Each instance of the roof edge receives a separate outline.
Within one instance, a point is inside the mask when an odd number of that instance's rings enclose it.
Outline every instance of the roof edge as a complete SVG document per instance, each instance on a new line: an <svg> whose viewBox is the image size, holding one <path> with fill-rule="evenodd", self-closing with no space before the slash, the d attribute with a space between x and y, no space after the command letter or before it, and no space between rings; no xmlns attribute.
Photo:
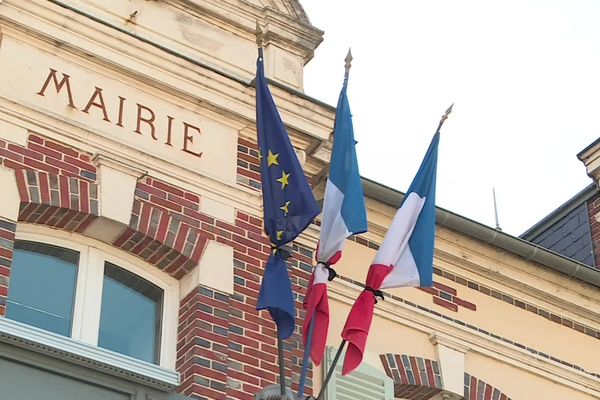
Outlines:
<svg viewBox="0 0 600 400"><path fill-rule="evenodd" d="M529 241L533 240L550 226L591 198L596 192L596 184L592 183L557 208L534 225L517 237Z"/></svg>
<svg viewBox="0 0 600 400"><path fill-rule="evenodd" d="M495 246L564 274L600 288L600 270L596 269L520 238L508 234L436 206L436 224L459 232L475 239ZM398 207L405 193L399 191L369 179L362 177L363 186L366 195L394 207Z"/></svg>

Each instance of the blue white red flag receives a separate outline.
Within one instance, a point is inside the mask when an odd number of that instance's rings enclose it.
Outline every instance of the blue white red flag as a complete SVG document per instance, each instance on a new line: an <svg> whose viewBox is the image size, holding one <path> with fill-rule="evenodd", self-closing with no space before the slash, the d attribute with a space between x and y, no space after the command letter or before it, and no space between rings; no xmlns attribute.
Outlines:
<svg viewBox="0 0 600 400"><path fill-rule="evenodd" d="M349 343L342 371L343 375L348 374L361 364L372 320L376 296L382 297L381 289L399 287L430 287L433 283L433 258L435 234L435 195L438 146L440 136L439 127L430 144L422 163L407 192L369 269L364 290L358 297L349 314L341 336Z"/></svg>
<svg viewBox="0 0 600 400"><path fill-rule="evenodd" d="M332 156L330 162L330 170L325 191L319 245L317 251L317 263L309 284L309 289L305 298L306 315L303 328L304 345L307 344L308 334L311 324L315 324L312 341L311 352L311 359L319 366L324 353L329 323L329 313L327 287L329 272L327 267L335 263L340 257L346 238L352 235L367 232L367 221L363 190L357 160L352 120L347 94L347 78L346 78L339 96L334 127Z"/></svg>

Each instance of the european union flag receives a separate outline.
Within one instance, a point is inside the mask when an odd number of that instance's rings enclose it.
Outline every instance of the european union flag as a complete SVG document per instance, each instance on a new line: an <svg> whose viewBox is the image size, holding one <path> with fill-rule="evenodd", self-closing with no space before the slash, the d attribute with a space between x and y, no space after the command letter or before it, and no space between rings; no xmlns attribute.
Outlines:
<svg viewBox="0 0 600 400"><path fill-rule="evenodd" d="M284 339L293 334L295 310L292 291L286 264L286 251L277 250L285 244L294 240L310 223L320 211L290 141L286 130L277 110L264 75L262 48L259 48L259 56L257 60L256 91L256 114L264 211L264 227L273 248L265 269L256 310L268 309L277 326L279 338Z"/></svg>

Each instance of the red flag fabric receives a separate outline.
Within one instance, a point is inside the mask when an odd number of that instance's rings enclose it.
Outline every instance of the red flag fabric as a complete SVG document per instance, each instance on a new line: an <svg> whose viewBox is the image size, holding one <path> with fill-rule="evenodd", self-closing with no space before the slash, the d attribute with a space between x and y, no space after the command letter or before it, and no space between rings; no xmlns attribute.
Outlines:
<svg viewBox="0 0 600 400"><path fill-rule="evenodd" d="M343 375L350 373L359 366L363 358L365 346L372 321L374 310L374 306L377 302L376 295L383 296L378 292L385 278L391 271L393 267L379 264L374 264L370 266L366 281L366 288L358 297L350 311L342 333L342 338L348 342L348 346L345 357L342 372Z"/></svg>
<svg viewBox="0 0 600 400"><path fill-rule="evenodd" d="M320 365L323 357L328 333L329 321L329 310L327 286L329 275L329 271L328 266L318 262L309 281L308 289L304 301L303 306L306 311L302 332L303 336L303 342L306 349L308 337L308 332L312 323L316 324L314 328L310 355L315 365ZM342 253L338 250L329 261L329 265L335 264L341 257Z"/></svg>

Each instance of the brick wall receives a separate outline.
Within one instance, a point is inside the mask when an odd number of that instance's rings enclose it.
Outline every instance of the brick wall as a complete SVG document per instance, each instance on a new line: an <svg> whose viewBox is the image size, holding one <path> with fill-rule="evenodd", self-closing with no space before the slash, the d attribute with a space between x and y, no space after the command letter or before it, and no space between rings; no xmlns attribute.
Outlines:
<svg viewBox="0 0 600 400"><path fill-rule="evenodd" d="M464 378L464 398L467 400L510 400L509 397L498 389L475 377L465 373Z"/></svg>
<svg viewBox="0 0 600 400"><path fill-rule="evenodd" d="M145 177L137 183L131 220L128 228L114 241L114 245L153 264L176 278L181 278L199 261L208 240L214 240L234 248L234 293L230 295L199 286L181 301L177 350L177 368L183 378L179 392L198 398L217 399L253 399L254 394L263 387L278 382L278 365L275 327L267 312L258 312L255 308L264 267L270 251L268 239L263 235L262 219L238 211L233 225L200 212L201 196L150 177ZM98 215L98 191L97 172L90 155L32 133L25 147L0 140L0 156L4 166L15 170L21 202L19 220L82 233ZM302 301L311 271L313 250L292 243L293 254L289 262L299 321L303 318ZM14 221L0 221L0 315L4 314L8 290L15 227ZM260 191L257 145L240 138L238 150L238 184ZM297 391L302 357L300 326L296 327L295 334L284 342L287 382ZM309 370L307 393L311 393L312 370Z"/></svg>
<svg viewBox="0 0 600 400"><path fill-rule="evenodd" d="M597 214L600 218L600 193L598 193L587 202L589 218L591 230L592 247L594 254L595 268L600 268L600 222L596 218Z"/></svg>
<svg viewBox="0 0 600 400"><path fill-rule="evenodd" d="M0 220L0 317L5 316L6 306L6 300L8 295L8 291L10 272L11 263L13 255L13 247L15 236L16 224L12 221Z"/></svg>

